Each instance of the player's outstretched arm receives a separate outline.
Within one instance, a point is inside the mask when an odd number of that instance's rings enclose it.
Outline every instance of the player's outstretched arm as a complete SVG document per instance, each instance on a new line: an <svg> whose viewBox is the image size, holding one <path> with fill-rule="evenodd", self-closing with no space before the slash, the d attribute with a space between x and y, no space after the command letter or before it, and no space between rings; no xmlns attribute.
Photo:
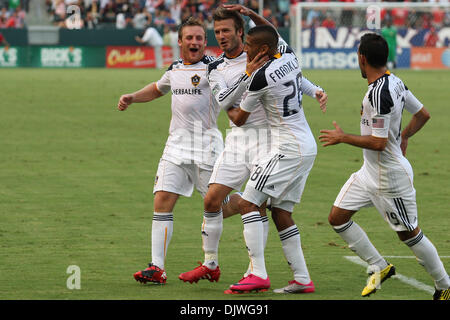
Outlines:
<svg viewBox="0 0 450 320"><path fill-rule="evenodd" d="M148 102L160 97L163 95L158 89L156 83L152 83L137 91L130 94L126 94L121 96L118 103L118 110L123 111L127 109L132 103Z"/></svg>
<svg viewBox="0 0 450 320"><path fill-rule="evenodd" d="M408 144L408 139L421 129L430 118L430 115L428 111L425 107L422 107L418 112L414 114L410 121L401 134L402 139L400 147L404 156L406 155L406 151Z"/></svg>
<svg viewBox="0 0 450 320"><path fill-rule="evenodd" d="M306 78L307 77L302 76L301 86L300 88L302 92L309 96L314 98L318 101L320 108L324 114L326 112L326 108L328 97L327 93L325 93L325 92L321 87L314 84Z"/></svg>
<svg viewBox="0 0 450 320"><path fill-rule="evenodd" d="M335 128L334 130L320 130L321 135L319 136L319 140L325 144L321 145L325 147L327 146L334 145L341 143L346 143L358 147L378 151L382 151L385 149L387 142L387 138L383 138L375 137L370 135L364 136L349 134L345 133L334 120L333 124Z"/></svg>
<svg viewBox="0 0 450 320"><path fill-rule="evenodd" d="M325 113L326 112L328 96L325 92L321 90L317 90L315 93L315 97L319 104L319 106L323 113Z"/></svg>

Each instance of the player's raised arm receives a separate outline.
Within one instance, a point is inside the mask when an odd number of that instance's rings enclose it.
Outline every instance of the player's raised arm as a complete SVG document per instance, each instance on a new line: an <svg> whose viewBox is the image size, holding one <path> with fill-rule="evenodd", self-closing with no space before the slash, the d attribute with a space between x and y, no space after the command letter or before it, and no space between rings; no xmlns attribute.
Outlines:
<svg viewBox="0 0 450 320"><path fill-rule="evenodd" d="M118 110L123 111L127 109L132 103L136 103L147 102L151 101L162 96L163 94L158 88L156 83L152 83L133 93L129 94L122 95L119 100L118 105Z"/></svg>
<svg viewBox="0 0 450 320"><path fill-rule="evenodd" d="M274 27L272 24L263 17L257 14L257 13L250 9L244 6L237 4L224 4L223 6L227 9L237 11L241 14L245 16L248 16L255 24L256 25L269 25L273 27Z"/></svg>

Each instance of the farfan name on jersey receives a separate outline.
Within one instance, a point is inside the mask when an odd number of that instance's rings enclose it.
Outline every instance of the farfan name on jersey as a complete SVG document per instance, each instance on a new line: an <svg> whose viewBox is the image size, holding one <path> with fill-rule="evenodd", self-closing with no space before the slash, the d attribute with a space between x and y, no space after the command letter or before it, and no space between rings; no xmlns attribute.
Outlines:
<svg viewBox="0 0 450 320"><path fill-rule="evenodd" d="M275 77L275 76L279 79L281 79L287 74L292 71L296 70L300 67L299 66L297 59L295 59L290 61L289 61L281 66L273 72L272 71L269 75L271 79L275 82L277 81Z"/></svg>
<svg viewBox="0 0 450 320"><path fill-rule="evenodd" d="M201 89L193 88L175 88L177 89L172 89L172 94L175 95L200 95L202 94L202 90Z"/></svg>

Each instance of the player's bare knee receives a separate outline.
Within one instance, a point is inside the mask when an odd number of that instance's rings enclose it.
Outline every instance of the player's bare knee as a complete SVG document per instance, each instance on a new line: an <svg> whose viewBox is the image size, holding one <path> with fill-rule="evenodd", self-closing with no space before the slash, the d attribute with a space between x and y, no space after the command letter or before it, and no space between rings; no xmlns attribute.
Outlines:
<svg viewBox="0 0 450 320"><path fill-rule="evenodd" d="M418 227L417 226L414 230L410 231L400 231L396 233L401 241L406 241L410 239L415 237L416 236L420 233L420 228Z"/></svg>
<svg viewBox="0 0 450 320"><path fill-rule="evenodd" d="M209 193L208 192L204 199L204 210L208 212L218 212L221 208L223 200L220 199L220 198L213 194Z"/></svg>
<svg viewBox="0 0 450 320"><path fill-rule="evenodd" d="M292 212L290 212L274 207L272 210L272 219L276 227L279 232L293 225L295 225L295 221L292 218Z"/></svg>
<svg viewBox="0 0 450 320"><path fill-rule="evenodd" d="M240 199L239 202L239 210L241 214L244 214L255 211L259 211L259 210L258 206L246 200L242 199Z"/></svg>
<svg viewBox="0 0 450 320"><path fill-rule="evenodd" d="M331 226L337 226L342 225L346 223L350 220L353 213L353 211L346 210L333 206L328 217L328 221Z"/></svg>

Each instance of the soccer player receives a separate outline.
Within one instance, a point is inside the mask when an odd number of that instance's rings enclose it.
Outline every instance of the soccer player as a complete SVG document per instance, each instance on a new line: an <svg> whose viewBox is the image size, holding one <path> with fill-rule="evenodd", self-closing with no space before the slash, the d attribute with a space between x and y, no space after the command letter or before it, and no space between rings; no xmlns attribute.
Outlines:
<svg viewBox="0 0 450 320"><path fill-rule="evenodd" d="M299 202L308 176L314 162L317 151L316 143L308 124L302 106L302 93L306 92L319 100L321 109L325 112L327 96L321 88L313 85L303 77L297 58L290 47L282 40L272 26L260 25L249 30L245 43L245 50L250 62L261 53L267 54L270 58L266 64L252 75L239 108L233 109L229 115L237 126L244 125L260 101L267 116L272 139L272 148L266 156L258 159L258 164L253 168L240 202L240 212L244 227L244 236L252 267L251 273L229 288L225 293L238 293L267 290L271 285L265 266L263 243L263 229L259 217L258 208L270 197L272 210L272 218L278 230L285 256L294 274L294 279L285 287L273 291L277 293L303 293L314 292L315 288L308 271L301 247L300 233L292 217L294 205Z"/></svg>
<svg viewBox="0 0 450 320"><path fill-rule="evenodd" d="M241 198L238 193L233 194L230 198L228 207L235 209L222 211L222 205L232 190L239 190L249 177L252 167L256 163L258 155L267 151L269 141L266 116L262 108L258 108L248 120L245 126L239 128L230 121L231 131L226 138L224 151L215 163L214 170L209 183L209 188L204 200L204 218L202 226L202 237L204 256L204 263L190 271L180 274L178 279L192 283L204 278L210 281L218 281L220 276L220 270L218 262L218 247L223 228L223 219L239 212L238 202ZM244 20L234 6L219 7L213 14L215 35L220 48L224 53L208 65L208 77L213 97L224 110L232 109L238 107L249 80L251 74L269 59L262 54L248 64L243 42L244 34ZM269 223L264 207L260 209L264 227L264 243L267 238ZM256 24L264 24L269 22L249 9L247 13ZM253 139L247 139L249 131L253 132Z"/></svg>
<svg viewBox="0 0 450 320"><path fill-rule="evenodd" d="M361 135L346 134L334 121L335 130L321 130L320 140L324 146L346 143L363 149L364 164L360 170L352 174L342 188L336 199L329 215L329 221L333 228L359 257L369 264L369 280L362 292L362 296L368 296L376 291L380 283L395 274L395 267L384 259L370 241L360 226L352 220L352 216L363 207L374 206L393 230L397 232L399 238L412 250L418 261L433 278L436 290L433 298L448 300L450 296L450 280L434 246L418 226L418 219L412 167L405 157L409 138L422 128L430 117L429 112L400 79L387 70L388 46L385 40L379 35L372 33L362 36L358 51L358 58L362 76L370 83L362 104L360 127ZM404 108L414 115L408 125L401 131L402 112Z"/></svg>
<svg viewBox="0 0 450 320"><path fill-rule="evenodd" d="M148 27L143 34L142 37L136 36L135 35L135 40L139 43L145 45L147 45L153 47L154 51L155 59L157 68L162 68L163 64L162 52L163 40L162 36L160 34L155 27Z"/></svg>
<svg viewBox="0 0 450 320"><path fill-rule="evenodd" d="M181 49L182 59L174 62L167 70L159 81L151 83L142 89L131 94L121 95L117 108L122 111L127 109L131 103L148 102L158 98L172 91L172 117L167 142L157 170L154 188L154 210L151 237L151 262L147 269L134 273L134 278L140 282L166 283L165 259L173 231L173 210L179 196L191 196L195 186L202 196L206 194L209 179L216 159L223 149L222 135L218 129L216 122L220 109L211 98L211 91L206 77L207 65L214 58L203 55L206 45L206 36L204 24L199 20L191 18L179 27L179 44Z"/></svg>
<svg viewBox="0 0 450 320"><path fill-rule="evenodd" d="M382 28L381 33L381 34L387 42L389 50L387 63L387 67L392 70L392 69L396 68L397 38L397 31L396 27L392 25L392 18L389 17L386 22L386 27Z"/></svg>

